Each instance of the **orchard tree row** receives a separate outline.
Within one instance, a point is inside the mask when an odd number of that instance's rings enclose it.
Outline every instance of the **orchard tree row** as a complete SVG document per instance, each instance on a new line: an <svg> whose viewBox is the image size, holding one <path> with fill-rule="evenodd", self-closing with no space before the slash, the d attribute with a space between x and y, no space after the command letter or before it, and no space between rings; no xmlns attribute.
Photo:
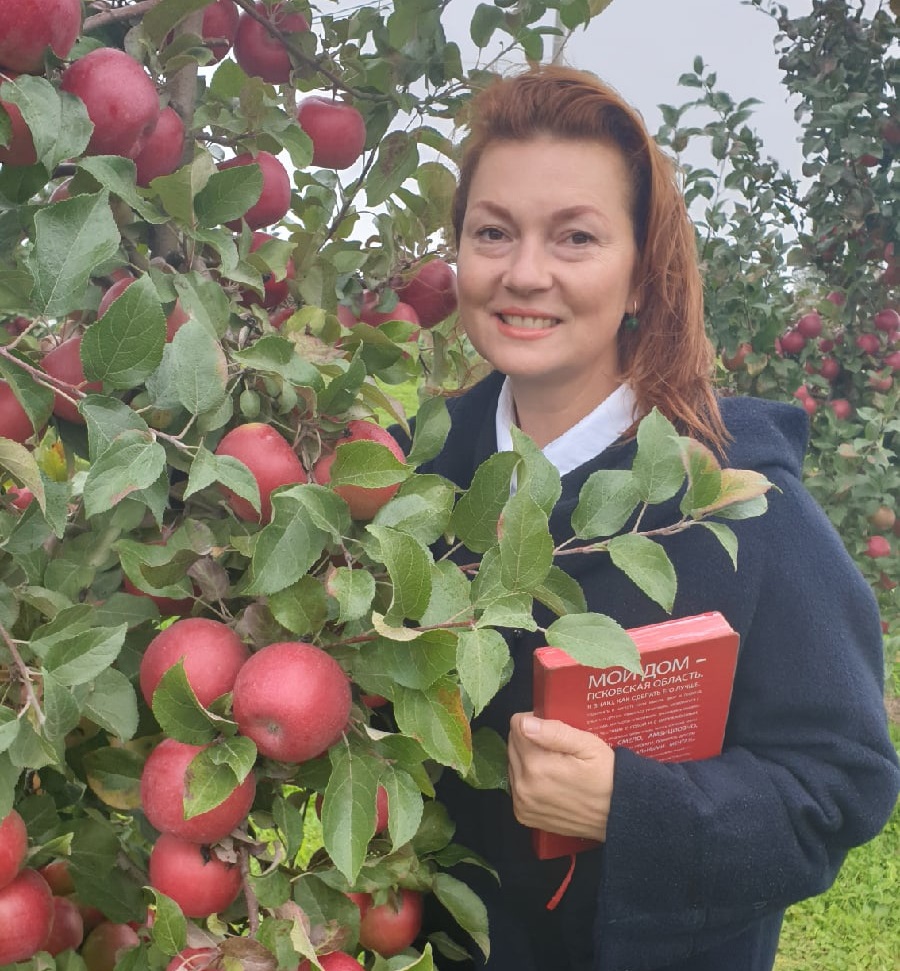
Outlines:
<svg viewBox="0 0 900 971"><path fill-rule="evenodd" d="M6 0L0 7L0 655L0 963L92 971L227 968L429 968L460 953L448 936L420 934L423 900L431 894L485 954L491 943L483 905L448 869L473 855L453 841L454 825L434 793L439 773L454 771L478 788L506 785L503 740L471 725L511 673L504 628L536 629L536 601L556 616L543 635L587 664L638 666L634 642L611 619L586 612L582 591L559 567L547 519L561 491L558 474L526 437L482 465L469 491L415 469L441 448L449 423L442 393L469 381L480 367L454 330L455 280L444 231L454 180L449 132L492 63L468 71L440 23L448 4L414 0L322 13L305 3L238 0ZM679 499L682 529L709 528L721 543L722 568L732 568L738 552L727 520L765 513L767 483L755 474L721 468L655 412L640 425L637 460L626 482L600 473L585 484L565 554L608 555L653 600L670 611L678 582L662 546L636 529L645 505ZM604 5L580 0L498 2L477 7L470 32L477 49L502 38L502 55L543 57L548 10L573 30ZM383 426L411 427L391 388L414 381L422 388L408 454Z"/></svg>
<svg viewBox="0 0 900 971"><path fill-rule="evenodd" d="M740 103L718 88L716 76L699 57L680 83L697 96L680 106L662 105L664 124L657 138L676 155L705 146L709 164L694 167L684 162L686 195L697 218L698 244L705 275L708 330L720 351L722 385L738 392L793 401L811 416L811 435L805 482L830 517L879 598L890 666L900 650L900 269L900 61L897 56L900 4L870 6L848 0L813 0L811 14L792 19L779 4L753 0L777 21L779 62L798 123L804 160L801 173L790 173L769 157L752 127L753 98ZM798 570L815 570L814 564L798 564Z"/></svg>

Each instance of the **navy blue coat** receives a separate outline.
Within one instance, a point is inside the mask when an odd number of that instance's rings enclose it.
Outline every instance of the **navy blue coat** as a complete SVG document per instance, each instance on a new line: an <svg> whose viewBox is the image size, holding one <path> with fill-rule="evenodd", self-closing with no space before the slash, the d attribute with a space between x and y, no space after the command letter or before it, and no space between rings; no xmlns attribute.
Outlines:
<svg viewBox="0 0 900 971"><path fill-rule="evenodd" d="M769 492L769 511L760 518L731 523L738 537L738 571L708 530L696 527L665 540L679 580L673 617L720 610L742 638L723 755L700 762L665 764L618 749L606 844L578 856L572 883L555 912L545 908L568 868L568 860L537 861L531 852L529 831L515 820L507 793L473 790L446 771L439 792L457 825L455 840L478 851L499 871L500 884L477 867L460 867L457 873L485 899L491 923L490 971L770 971L786 906L827 889L850 848L874 837L888 820L900 786L897 757L888 735L883 700L883 658L879 617L873 595L829 522L800 481L808 428L806 414L794 406L746 398L725 399L720 408L733 440L726 465L761 471L779 488ZM440 474L466 489L477 466L496 450L494 416L502 375L496 373L451 402L452 428L443 453L419 471ZM566 556L557 562L582 584L590 610L610 615L627 628L664 620L667 616L602 555ZM512 678L478 720L506 736L511 713L531 709L531 653L541 644L540 633L507 632L516 665ZM557 542L571 536L570 519L582 484L596 469L631 468L635 443L620 441L562 479L563 493L549 524ZM653 508L642 529L679 518L676 502ZM537 621L544 627L554 618L545 612Z"/></svg>

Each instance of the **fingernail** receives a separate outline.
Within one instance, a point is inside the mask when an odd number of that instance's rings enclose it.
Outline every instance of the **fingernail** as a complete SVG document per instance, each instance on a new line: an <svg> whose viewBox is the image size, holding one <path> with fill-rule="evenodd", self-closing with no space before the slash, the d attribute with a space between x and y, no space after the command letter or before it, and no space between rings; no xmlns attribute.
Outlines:
<svg viewBox="0 0 900 971"><path fill-rule="evenodd" d="M533 736L540 734L541 730L541 720L531 715L524 715L521 725L523 734Z"/></svg>

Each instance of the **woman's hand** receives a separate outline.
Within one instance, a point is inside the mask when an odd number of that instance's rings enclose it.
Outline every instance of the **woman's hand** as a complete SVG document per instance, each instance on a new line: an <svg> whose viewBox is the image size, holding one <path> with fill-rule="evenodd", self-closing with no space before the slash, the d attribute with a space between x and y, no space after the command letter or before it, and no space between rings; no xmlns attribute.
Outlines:
<svg viewBox="0 0 900 971"><path fill-rule="evenodd" d="M604 841L613 786L614 750L593 734L570 727L561 721L539 719L531 713L517 713L511 717L508 747L510 785L516 818L524 825L557 833Z"/></svg>

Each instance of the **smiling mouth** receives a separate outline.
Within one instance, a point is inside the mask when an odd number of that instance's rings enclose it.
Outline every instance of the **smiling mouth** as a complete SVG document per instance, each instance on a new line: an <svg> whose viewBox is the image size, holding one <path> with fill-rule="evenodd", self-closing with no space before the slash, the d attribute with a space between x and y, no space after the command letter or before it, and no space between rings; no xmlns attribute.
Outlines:
<svg viewBox="0 0 900 971"><path fill-rule="evenodd" d="M497 316L503 323L511 327L529 330L534 330L551 328L556 326L561 322L559 318L555 318L540 316L529 316L498 313Z"/></svg>

